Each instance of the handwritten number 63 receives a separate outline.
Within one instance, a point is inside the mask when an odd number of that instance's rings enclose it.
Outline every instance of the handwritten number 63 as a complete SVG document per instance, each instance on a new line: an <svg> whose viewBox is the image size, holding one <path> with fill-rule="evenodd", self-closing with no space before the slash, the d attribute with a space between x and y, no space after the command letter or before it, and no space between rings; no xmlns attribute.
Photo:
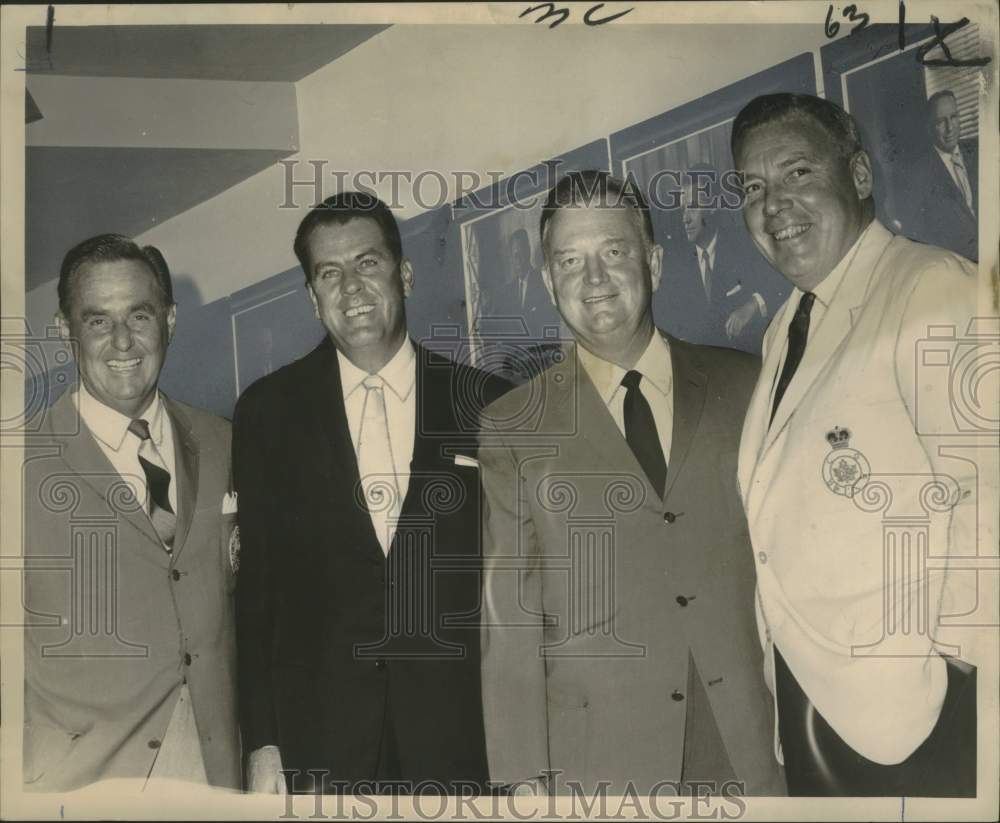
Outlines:
<svg viewBox="0 0 1000 823"><path fill-rule="evenodd" d="M850 4L842 10L841 15L846 18L851 22L857 22L857 25L852 29L851 34L856 33L867 26L869 22L869 14L862 12L859 13L856 4ZM824 30L827 38L832 38L836 36L840 30L840 23L833 20L834 6L831 4L828 8Z"/></svg>

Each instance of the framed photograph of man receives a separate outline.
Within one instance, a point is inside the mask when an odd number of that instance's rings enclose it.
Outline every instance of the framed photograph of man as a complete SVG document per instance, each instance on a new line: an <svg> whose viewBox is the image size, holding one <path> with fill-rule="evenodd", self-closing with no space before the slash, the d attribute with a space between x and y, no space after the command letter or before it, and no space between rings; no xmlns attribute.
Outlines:
<svg viewBox="0 0 1000 823"><path fill-rule="evenodd" d="M980 47L980 27L969 21L947 35L948 61L932 26L905 26L900 40L899 26L875 24L863 39L838 41L822 49L828 95L842 104L858 121L878 179L885 181L875 192L877 215L884 224L912 239L949 249L973 261L979 260L978 227L979 104L982 93L982 75L975 64ZM942 65L953 60L957 65Z"/></svg>
<svg viewBox="0 0 1000 823"><path fill-rule="evenodd" d="M750 239L741 215L741 190L729 148L733 119L744 103L760 94L782 91L815 92L815 70L809 54L790 60L611 136L612 155L620 174L631 179L650 204L655 239L664 249L662 280L653 298L654 317L658 325L681 339L758 353L769 320L788 295L788 283L766 263Z"/></svg>
<svg viewBox="0 0 1000 823"><path fill-rule="evenodd" d="M550 365L560 348L563 334L560 318L542 278L544 255L538 226L546 193L566 172L586 168L608 168L607 141L600 140L550 161L507 177L494 185L460 200L453 209L457 220L461 221L461 246L467 298L466 304L472 351L476 366L501 373L515 383L524 382Z"/></svg>

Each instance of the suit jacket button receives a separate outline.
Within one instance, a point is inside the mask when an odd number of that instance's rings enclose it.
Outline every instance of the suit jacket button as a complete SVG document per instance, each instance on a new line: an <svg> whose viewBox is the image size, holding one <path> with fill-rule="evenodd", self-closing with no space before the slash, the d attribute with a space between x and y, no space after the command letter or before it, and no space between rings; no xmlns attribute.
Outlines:
<svg viewBox="0 0 1000 823"><path fill-rule="evenodd" d="M153 749L157 749L161 746L161 741L157 739L152 739L148 741L148 748Z"/></svg>
<svg viewBox="0 0 1000 823"><path fill-rule="evenodd" d="M178 581L180 578L180 572L175 569L171 571L171 577L174 581Z"/></svg>
<svg viewBox="0 0 1000 823"><path fill-rule="evenodd" d="M185 653L184 657L184 661L185 665L190 666L192 662L192 658L190 654L191 653Z"/></svg>
<svg viewBox="0 0 1000 823"><path fill-rule="evenodd" d="M767 564L768 560L767 552L761 551L758 554L758 559L761 564Z"/></svg>
<svg viewBox="0 0 1000 823"><path fill-rule="evenodd" d="M680 606L684 607L688 605L688 598L681 596L676 596L676 601Z"/></svg>
<svg viewBox="0 0 1000 823"><path fill-rule="evenodd" d="M679 702L684 700L684 696L679 690L674 690L671 695L671 698L675 701Z"/></svg>
<svg viewBox="0 0 1000 823"><path fill-rule="evenodd" d="M375 662L375 667L378 669L383 669L386 665L384 660L382 659L377 659Z"/></svg>
<svg viewBox="0 0 1000 823"><path fill-rule="evenodd" d="M676 519L676 515L672 512L669 511L664 513L663 517L664 521L670 524L674 523Z"/></svg>

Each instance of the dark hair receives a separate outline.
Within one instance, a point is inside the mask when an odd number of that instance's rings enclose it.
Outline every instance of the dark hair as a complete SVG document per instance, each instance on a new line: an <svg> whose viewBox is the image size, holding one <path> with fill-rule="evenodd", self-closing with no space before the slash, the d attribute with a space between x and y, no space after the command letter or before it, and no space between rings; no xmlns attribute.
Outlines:
<svg viewBox="0 0 1000 823"><path fill-rule="evenodd" d="M810 119L827 134L843 159L849 160L863 148L860 131L854 118L838 105L825 99L810 95L790 93L779 93L757 97L749 102L739 113L734 121L731 140L732 157L737 161L748 134L758 127L780 121L798 118Z"/></svg>
<svg viewBox="0 0 1000 823"><path fill-rule="evenodd" d="M311 278L308 245L309 237L316 227L326 225L343 225L353 219L368 218L376 222L391 253L395 263L399 263L402 257L402 244L399 229L394 216L388 206L375 196L366 192L347 191L339 193L325 199L322 203L310 210L301 222L296 233L293 249L308 282Z"/></svg>
<svg viewBox="0 0 1000 823"><path fill-rule="evenodd" d="M927 101L927 108L928 112L932 112L935 103L940 99L946 97L950 97L957 104L957 98L954 92L949 89L944 89L937 92L930 96Z"/></svg>
<svg viewBox="0 0 1000 823"><path fill-rule="evenodd" d="M585 170L567 173L549 192L540 218L540 235L544 246L546 227L558 209L576 204L589 205L595 201L600 207L614 207L627 206L634 210L644 244L648 247L653 245L653 228L649 207L632 177L625 180L612 176L607 171Z"/></svg>
<svg viewBox="0 0 1000 823"><path fill-rule="evenodd" d="M102 234L83 241L69 250L64 257L61 267L57 288L59 309L63 316L68 318L70 313L70 299L74 279L81 268L94 263L133 260L143 263L151 270L168 306L174 303L170 271L161 252L154 246L140 247L128 237L118 234Z"/></svg>

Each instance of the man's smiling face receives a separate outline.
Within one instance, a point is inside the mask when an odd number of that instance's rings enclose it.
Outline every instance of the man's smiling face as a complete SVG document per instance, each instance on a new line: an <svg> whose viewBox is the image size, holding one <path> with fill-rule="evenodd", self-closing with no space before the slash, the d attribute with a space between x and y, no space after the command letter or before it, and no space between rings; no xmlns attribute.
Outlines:
<svg viewBox="0 0 1000 823"><path fill-rule="evenodd" d="M647 247L640 230L638 213L631 207L594 204L562 207L556 212L548 226L544 240L547 254L543 278L561 315L579 342L592 352L627 352L641 341L647 341L652 332L651 295L659 283L662 251L659 246Z"/></svg>
<svg viewBox="0 0 1000 823"><path fill-rule="evenodd" d="M821 283L854 244L871 219L864 202L871 195L872 177L870 162L865 151L846 159L823 128L807 116L795 116L757 126L745 138L736 162L744 177L745 200L744 217L751 236L765 258L794 285L809 292Z"/></svg>

